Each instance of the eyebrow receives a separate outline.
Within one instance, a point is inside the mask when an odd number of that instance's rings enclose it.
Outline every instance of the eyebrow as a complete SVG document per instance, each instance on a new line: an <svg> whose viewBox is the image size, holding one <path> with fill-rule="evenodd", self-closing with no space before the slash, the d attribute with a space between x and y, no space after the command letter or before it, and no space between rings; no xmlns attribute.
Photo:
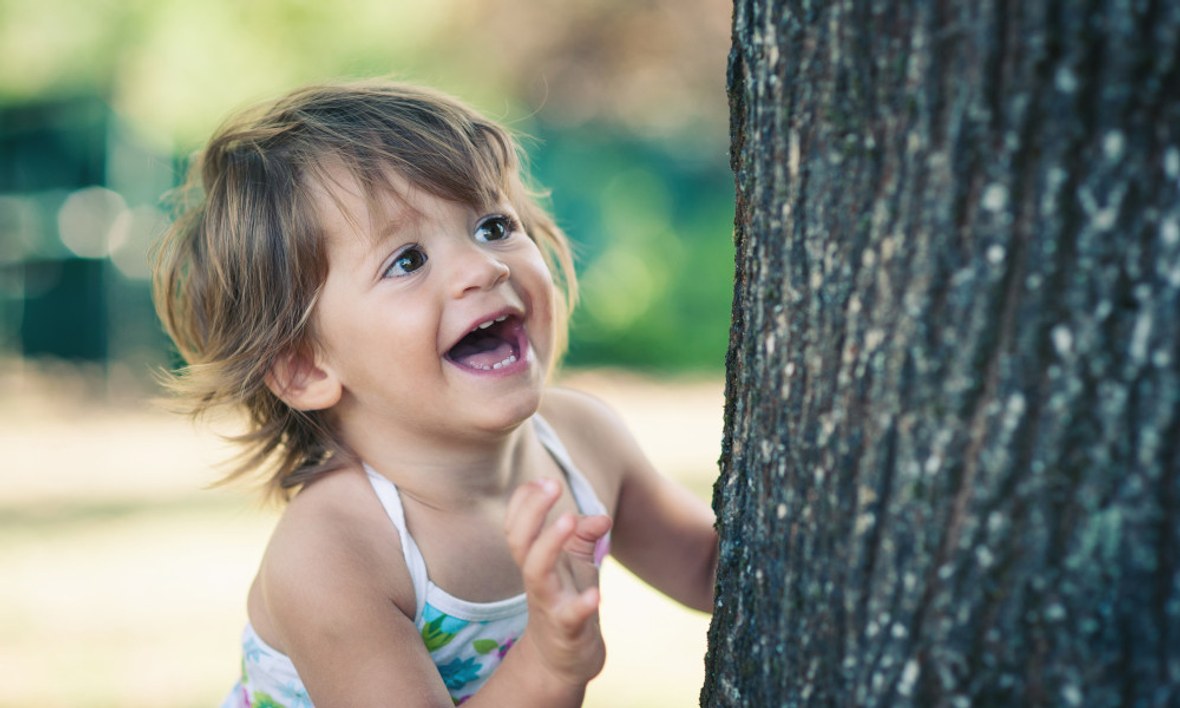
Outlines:
<svg viewBox="0 0 1180 708"><path fill-rule="evenodd" d="M403 195L389 188L388 193L388 199L382 199L380 193L374 192L366 195L365 201L371 218L371 222L374 226L370 234L371 239L375 246L385 242L397 233L421 220L422 215L420 211L409 203Z"/></svg>

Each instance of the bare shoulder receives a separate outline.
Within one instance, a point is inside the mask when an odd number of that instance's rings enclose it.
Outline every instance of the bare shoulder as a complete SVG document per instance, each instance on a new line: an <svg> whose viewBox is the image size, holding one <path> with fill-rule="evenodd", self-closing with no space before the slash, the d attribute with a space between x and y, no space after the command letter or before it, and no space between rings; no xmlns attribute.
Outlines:
<svg viewBox="0 0 1180 708"><path fill-rule="evenodd" d="M621 416L611 407L600 399L583 391L561 387L547 389L540 413L552 426L575 462L599 493L608 509L614 510L621 486L628 475L649 463Z"/></svg>
<svg viewBox="0 0 1180 708"><path fill-rule="evenodd" d="M452 705L414 625L414 594L397 533L361 469L344 469L326 476L300 492L289 504L277 526L267 550L251 598L251 621L264 620L269 637L255 626L262 638L290 658L314 702L332 705L376 705L385 703L390 695L415 696L414 705Z"/></svg>
<svg viewBox="0 0 1180 708"><path fill-rule="evenodd" d="M271 629L276 640L285 645L290 639L292 624L307 628L310 609L328 625L340 620L332 615L354 613L370 603L394 604L412 617L414 605L412 585L400 549L400 539L372 490L362 470L343 469L325 476L297 494L286 507L268 544L259 573L260 602L251 604L251 620Z"/></svg>
<svg viewBox="0 0 1180 708"><path fill-rule="evenodd" d="M587 446L617 453L636 446L635 440L621 416L610 406L600 399L586 392L569 388L555 387L548 390L541 407L541 414L553 426L567 446Z"/></svg>
<svg viewBox="0 0 1180 708"><path fill-rule="evenodd" d="M541 406L541 414L556 428L568 423L574 426L588 426L597 433L611 433L615 427L625 432L625 427L617 412L600 398L581 390L564 387L552 387L547 390Z"/></svg>

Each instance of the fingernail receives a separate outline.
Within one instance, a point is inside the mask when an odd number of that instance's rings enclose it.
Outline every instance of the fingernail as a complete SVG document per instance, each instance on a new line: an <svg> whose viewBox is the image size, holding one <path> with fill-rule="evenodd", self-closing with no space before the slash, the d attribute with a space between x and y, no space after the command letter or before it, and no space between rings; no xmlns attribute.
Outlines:
<svg viewBox="0 0 1180 708"><path fill-rule="evenodd" d="M602 562L609 552L610 548L610 536L608 535L601 537L596 543L594 551L594 565L601 566Z"/></svg>
<svg viewBox="0 0 1180 708"><path fill-rule="evenodd" d="M558 486L555 480L547 478L544 478L539 481L542 491L548 496L554 496L558 491Z"/></svg>

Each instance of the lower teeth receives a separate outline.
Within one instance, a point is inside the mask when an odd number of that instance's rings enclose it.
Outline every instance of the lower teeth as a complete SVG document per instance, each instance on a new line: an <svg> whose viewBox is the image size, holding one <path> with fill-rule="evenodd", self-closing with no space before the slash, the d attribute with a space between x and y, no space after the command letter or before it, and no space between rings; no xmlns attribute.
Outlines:
<svg viewBox="0 0 1180 708"><path fill-rule="evenodd" d="M489 370L499 369L516 362L518 358L514 355L511 355L505 359L490 366L476 367L486 371Z"/></svg>

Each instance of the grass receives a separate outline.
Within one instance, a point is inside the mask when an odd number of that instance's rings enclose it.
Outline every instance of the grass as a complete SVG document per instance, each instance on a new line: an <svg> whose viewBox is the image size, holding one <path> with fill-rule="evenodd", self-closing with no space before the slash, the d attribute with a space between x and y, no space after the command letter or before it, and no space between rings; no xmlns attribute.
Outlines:
<svg viewBox="0 0 1180 708"><path fill-rule="evenodd" d="M216 436L146 404L142 391L117 376L93 377L68 369L47 370L11 361L0 366L0 445L6 460L0 468L0 707L216 706L235 678L239 661L237 640L245 619L245 592L276 515L259 507L246 489L205 489L230 451ZM607 668L590 686L586 706L621 708L696 705L702 674L708 617L682 608L650 589L610 560L603 571L603 626L608 648ZM708 500L721 443L721 381L659 381L610 371L567 375L569 384L593 392L615 405L658 466Z"/></svg>

